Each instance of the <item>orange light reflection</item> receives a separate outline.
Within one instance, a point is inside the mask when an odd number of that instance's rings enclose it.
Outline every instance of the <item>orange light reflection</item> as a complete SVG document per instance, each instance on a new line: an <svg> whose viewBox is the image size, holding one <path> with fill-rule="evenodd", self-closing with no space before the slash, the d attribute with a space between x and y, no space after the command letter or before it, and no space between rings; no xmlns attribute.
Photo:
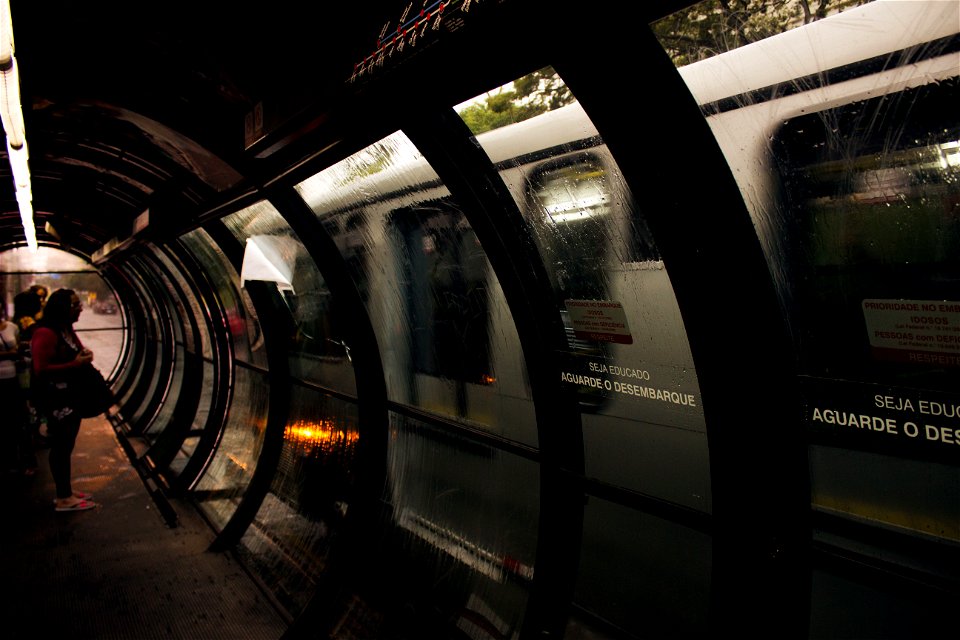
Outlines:
<svg viewBox="0 0 960 640"><path fill-rule="evenodd" d="M323 420L319 422L300 420L287 426L285 430L285 440L299 449L313 450L318 449L326 453L351 448L359 438L359 433L339 428L333 421Z"/></svg>

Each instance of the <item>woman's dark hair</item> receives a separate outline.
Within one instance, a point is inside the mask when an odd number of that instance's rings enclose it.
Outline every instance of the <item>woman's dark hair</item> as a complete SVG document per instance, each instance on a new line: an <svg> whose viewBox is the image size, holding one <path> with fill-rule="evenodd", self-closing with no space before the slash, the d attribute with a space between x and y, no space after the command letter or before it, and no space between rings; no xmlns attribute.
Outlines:
<svg viewBox="0 0 960 640"><path fill-rule="evenodd" d="M59 289L50 294L43 309L43 316L39 324L53 328L62 329L70 326L73 322L72 313L72 299L75 293L72 289Z"/></svg>
<svg viewBox="0 0 960 640"><path fill-rule="evenodd" d="M24 317L29 317L33 318L41 309L41 305L39 297L31 291L25 291L18 294L14 298L14 314L13 319L18 320Z"/></svg>
<svg viewBox="0 0 960 640"><path fill-rule="evenodd" d="M30 286L28 290L36 295L41 301L41 305L46 298L47 298L49 291L47 287L43 285L35 284Z"/></svg>

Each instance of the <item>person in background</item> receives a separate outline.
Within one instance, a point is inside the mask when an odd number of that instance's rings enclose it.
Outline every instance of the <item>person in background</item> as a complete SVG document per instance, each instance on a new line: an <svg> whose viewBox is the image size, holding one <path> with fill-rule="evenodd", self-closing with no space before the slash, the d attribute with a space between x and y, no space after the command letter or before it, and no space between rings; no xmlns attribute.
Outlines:
<svg viewBox="0 0 960 640"><path fill-rule="evenodd" d="M36 324L31 341L32 374L39 377L40 385L35 384L34 389L44 389L44 394L51 392L49 382L55 381L58 374L91 362L93 358L92 352L83 346L73 328L73 324L78 320L82 309L82 304L76 293L69 289L58 289L50 295L44 308L42 319ZM90 494L74 491L71 482L71 460L82 417L68 405L60 407L53 397L43 396L38 392L33 395L47 419L47 435L50 445L49 464L56 488L55 511L77 511L95 508L97 504L93 502Z"/></svg>
<svg viewBox="0 0 960 640"><path fill-rule="evenodd" d="M18 294L14 298L14 314L13 319L18 325L21 331L35 323L42 310L43 302L38 294L28 289Z"/></svg>
<svg viewBox="0 0 960 640"><path fill-rule="evenodd" d="M35 284L30 286L28 290L39 298L41 311L46 302L49 292L47 288L43 285Z"/></svg>
<svg viewBox="0 0 960 640"><path fill-rule="evenodd" d="M0 305L0 410L0 437L2 437L4 462L9 473L31 476L36 473L36 460L32 438L29 430L26 400L20 382L17 365L21 357L18 327L15 323L8 321L6 305Z"/></svg>
<svg viewBox="0 0 960 640"><path fill-rule="evenodd" d="M39 308L34 315L34 320L39 320L42 316L44 307L48 297L49 291L46 286L38 284L33 284L28 289L29 292L36 296L39 302Z"/></svg>
<svg viewBox="0 0 960 640"><path fill-rule="evenodd" d="M25 367L24 378L21 385L27 405L28 419L31 437L35 440L38 446L46 444L45 436L41 434L42 418L37 411L30 384L31 366L32 359L30 349L30 344L36 321L41 312L42 304L38 295L28 289L14 296L14 312L13 321L19 329L19 339L21 363Z"/></svg>

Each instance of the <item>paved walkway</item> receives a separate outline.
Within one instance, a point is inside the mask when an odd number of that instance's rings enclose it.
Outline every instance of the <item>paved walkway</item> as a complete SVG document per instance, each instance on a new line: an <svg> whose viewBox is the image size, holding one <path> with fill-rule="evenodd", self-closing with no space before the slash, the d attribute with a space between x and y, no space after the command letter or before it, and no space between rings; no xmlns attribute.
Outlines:
<svg viewBox="0 0 960 640"><path fill-rule="evenodd" d="M231 555L207 551L214 534L189 503L173 501L180 523L169 528L119 444L110 423L104 418L84 420L73 459L74 490L89 492L100 505L94 510L57 514L53 507L54 490L45 448L38 451L40 469L34 478L4 476L1 487L5 499L0 538L0 564L4 586L0 636L6 640L36 640L45 638L167 640L230 639L277 640L289 626Z"/></svg>

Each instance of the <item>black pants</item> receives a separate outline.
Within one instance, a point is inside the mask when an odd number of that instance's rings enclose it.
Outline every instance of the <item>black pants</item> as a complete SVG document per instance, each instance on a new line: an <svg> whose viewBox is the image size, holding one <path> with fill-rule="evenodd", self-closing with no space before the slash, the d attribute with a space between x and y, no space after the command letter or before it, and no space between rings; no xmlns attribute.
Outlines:
<svg viewBox="0 0 960 640"><path fill-rule="evenodd" d="M80 415L74 411L67 415L58 417L54 414L47 414L47 435L50 447L49 456L49 464L56 488L56 498L61 499L70 498L73 494L71 479L71 459L77 436L79 432L81 421Z"/></svg>

